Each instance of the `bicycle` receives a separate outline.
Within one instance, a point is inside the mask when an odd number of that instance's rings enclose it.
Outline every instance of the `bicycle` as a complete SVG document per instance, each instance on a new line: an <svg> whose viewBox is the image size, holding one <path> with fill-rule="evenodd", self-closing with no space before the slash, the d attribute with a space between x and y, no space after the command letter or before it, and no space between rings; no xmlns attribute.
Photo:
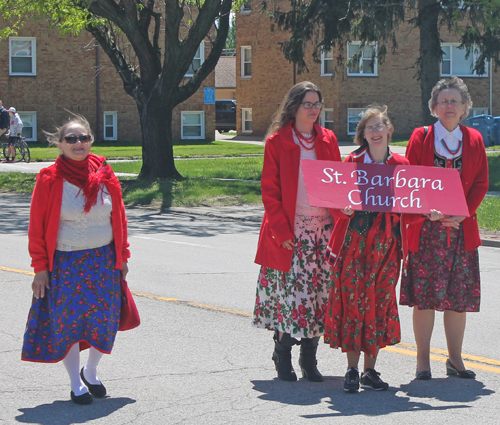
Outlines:
<svg viewBox="0 0 500 425"><path fill-rule="evenodd" d="M24 161L29 164L31 158L30 153L29 147L25 141L25 137L18 137L14 145L16 157L20 156L21 157L20 161ZM2 151L4 158L8 158L8 142L1 142Z"/></svg>

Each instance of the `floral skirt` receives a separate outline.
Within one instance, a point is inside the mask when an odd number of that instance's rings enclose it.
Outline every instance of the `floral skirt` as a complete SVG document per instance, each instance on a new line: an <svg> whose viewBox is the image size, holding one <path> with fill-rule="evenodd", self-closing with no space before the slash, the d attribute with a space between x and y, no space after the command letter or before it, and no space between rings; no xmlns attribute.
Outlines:
<svg viewBox="0 0 500 425"><path fill-rule="evenodd" d="M402 279L400 298L400 305L416 306L420 309L433 309L438 311L451 310L457 312L478 312L480 307L480 276L478 250L465 251L464 240L462 226L458 229L450 229L450 243L448 248L448 235L447 228L441 226L440 222L433 222L426 220L421 229L418 252L410 252L406 275Z"/></svg>
<svg viewBox="0 0 500 425"><path fill-rule="evenodd" d="M333 225L331 214L320 216L305 216L296 214L294 229L295 238L291 269L288 273L268 268L262 266L258 278L257 291L252 324L257 327L289 333L292 337L301 338L310 338L323 335L324 331L324 316L326 311L328 296L328 283L331 278L331 267L324 256Z"/></svg>
<svg viewBox="0 0 500 425"><path fill-rule="evenodd" d="M121 299L119 270L115 268L115 252L114 243L98 248L71 252L55 251L53 270L50 274L50 287L43 298L33 299L27 322L22 351L22 360L51 363L61 361L73 345L79 342L81 350L91 346L106 354L111 352L119 324Z"/></svg>
<svg viewBox="0 0 500 425"><path fill-rule="evenodd" d="M399 234L393 230L388 238L385 230L379 229L374 235L372 243L368 247L366 233L359 234L356 230L349 228L340 254L333 271L333 286L330 292L325 327L325 342L333 348L341 348L343 352L354 351L358 353L362 351L372 357L376 356L378 348L396 344L400 341L401 333L395 289L399 276L401 261L401 244Z"/></svg>

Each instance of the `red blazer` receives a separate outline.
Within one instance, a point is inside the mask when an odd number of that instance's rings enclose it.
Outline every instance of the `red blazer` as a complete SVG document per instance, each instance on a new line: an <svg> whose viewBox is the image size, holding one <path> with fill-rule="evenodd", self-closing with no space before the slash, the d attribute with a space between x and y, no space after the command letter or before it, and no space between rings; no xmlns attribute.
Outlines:
<svg viewBox="0 0 500 425"><path fill-rule="evenodd" d="M28 234L29 238L29 251L35 273L47 270L52 271L60 218L63 189L63 179L56 177L55 164L40 171L32 196ZM111 218L116 255L116 268L121 269L123 263L130 257L129 246L127 239L127 222L124 204L120 193L111 190L112 204Z"/></svg>
<svg viewBox="0 0 500 425"><path fill-rule="evenodd" d="M342 248L348 228L350 220L353 217L345 214L340 210L336 209L331 211L336 220L334 228L327 249L327 259L333 264L335 263ZM363 163L368 150L368 146L363 146L354 151L346 158L344 162L350 162ZM391 153L386 160L389 165L408 165L409 161L404 157L395 153ZM403 258L406 257L407 246L403 224L401 226Z"/></svg>
<svg viewBox="0 0 500 425"><path fill-rule="evenodd" d="M300 158L300 147L293 142L291 122L276 133L269 137L266 143L262 176L261 182L262 198L265 209L260 234L255 262L260 265L285 272L290 272L293 251L282 248L282 243L294 237L294 223L298 185ZM317 135L315 139L316 154L318 160L325 160L342 161L336 137L333 132L314 123L314 129Z"/></svg>
<svg viewBox="0 0 500 425"><path fill-rule="evenodd" d="M489 186L488 163L482 136L477 130L459 125L463 135L463 142L462 155L463 159L461 180L470 216L461 221L464 235L465 250L472 250L477 248L481 243L477 221L476 211L486 194ZM415 129L411 137L407 148L406 155L412 165L434 166L434 126L431 126L424 141L424 127ZM407 231L409 250L413 252L418 252L420 233L423 223L427 218L422 216L415 215L407 217L409 225Z"/></svg>

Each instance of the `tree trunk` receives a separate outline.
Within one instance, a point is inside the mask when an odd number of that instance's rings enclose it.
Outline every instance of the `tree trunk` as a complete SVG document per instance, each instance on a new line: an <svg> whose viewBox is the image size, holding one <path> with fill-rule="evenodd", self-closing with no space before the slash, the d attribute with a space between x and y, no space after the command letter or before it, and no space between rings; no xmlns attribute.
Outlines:
<svg viewBox="0 0 500 425"><path fill-rule="evenodd" d="M172 102L161 101L161 94L155 93L143 101L136 101L140 116L143 143L142 148L143 163L139 176L140 179L152 178L177 179L183 179L174 164L173 151L172 122L173 110L175 106Z"/></svg>
<svg viewBox="0 0 500 425"><path fill-rule="evenodd" d="M428 102L431 96L432 89L440 78L441 47L438 21L441 8L438 0L419 0L419 12L417 24L420 30L420 56L418 64L418 75L420 80L421 94L422 121L423 125L432 125L436 119L432 117L428 106Z"/></svg>

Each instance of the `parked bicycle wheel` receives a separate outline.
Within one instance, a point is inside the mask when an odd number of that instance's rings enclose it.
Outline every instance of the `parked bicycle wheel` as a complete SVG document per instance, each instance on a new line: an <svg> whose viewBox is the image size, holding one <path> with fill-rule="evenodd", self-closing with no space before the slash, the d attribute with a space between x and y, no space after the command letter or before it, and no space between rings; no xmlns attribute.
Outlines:
<svg viewBox="0 0 500 425"><path fill-rule="evenodd" d="M16 150L18 150L20 155L22 156L22 160L23 160L27 163L31 162L30 161L30 152L29 148L27 144L24 140L19 140L16 144Z"/></svg>

